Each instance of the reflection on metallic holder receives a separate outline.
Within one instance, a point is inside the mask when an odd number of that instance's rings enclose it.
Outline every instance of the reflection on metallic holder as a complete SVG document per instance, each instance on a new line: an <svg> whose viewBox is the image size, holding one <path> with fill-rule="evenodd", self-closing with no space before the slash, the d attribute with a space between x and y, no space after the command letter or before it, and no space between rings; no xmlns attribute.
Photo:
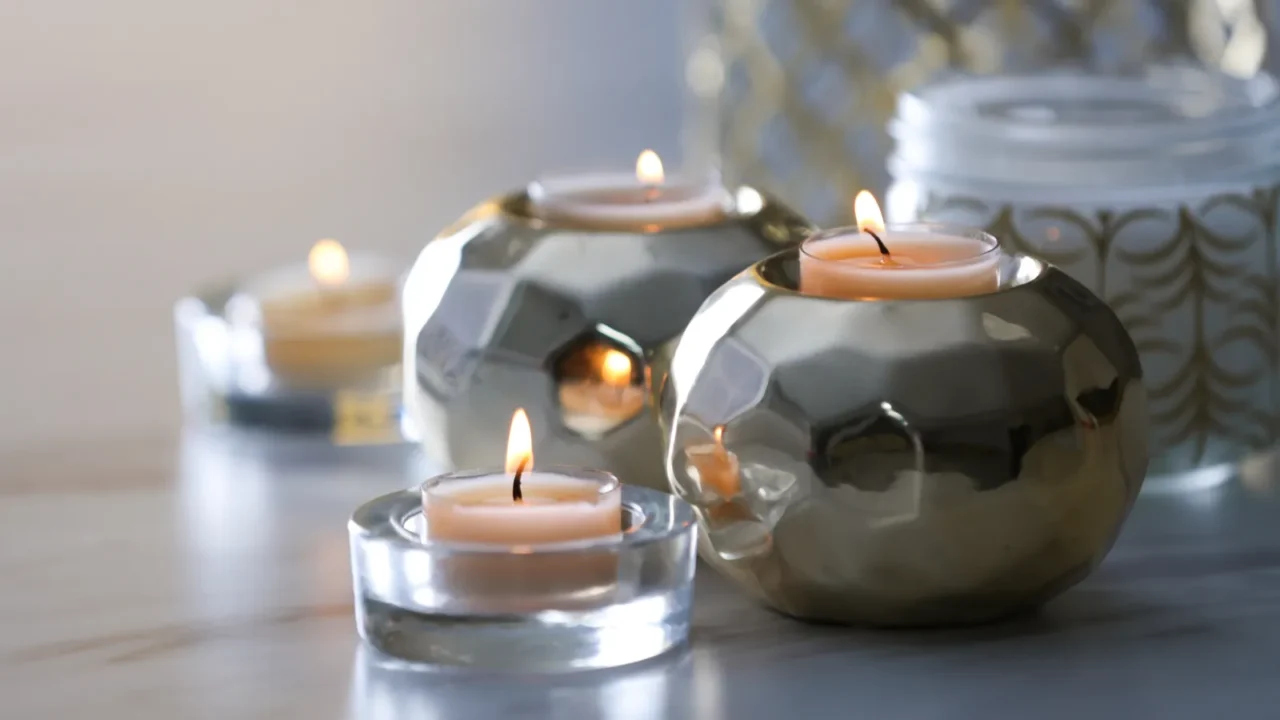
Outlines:
<svg viewBox="0 0 1280 720"><path fill-rule="evenodd" d="M349 526L356 620L361 637L383 654L414 666L464 666L483 669L548 673L621 666L654 657L683 644L688 636L695 564L693 511L688 504L663 492L624 485L621 490L622 533L565 542L514 547L496 543L423 540L430 535L418 491L403 491L380 497L355 510Z"/></svg>
<svg viewBox="0 0 1280 720"><path fill-rule="evenodd" d="M303 435L320 435L339 445L366 445L401 442L399 339L398 332L335 337L313 336L302 338L288 334L265 332L262 315L242 305L246 300L237 288L227 287L184 298L174 306L182 402L188 421Z"/></svg>
<svg viewBox="0 0 1280 720"><path fill-rule="evenodd" d="M715 288L744 268L775 251L799 243L812 227L786 207L745 186L730 195L723 219L702 225L646 226L632 229L541 218L528 192L519 192L484 203L428 244L407 278L403 296L405 319L405 401L412 433L419 437L428 456L447 467L476 467L501 456L512 411L525 407L537 431L536 456L553 464L606 468L626 482L667 489L661 464L661 441L650 389L664 377L667 357L690 317Z"/></svg>
<svg viewBox="0 0 1280 720"><path fill-rule="evenodd" d="M1145 395L1136 347L1110 309L1076 280L1031 258L1005 257L1000 290L989 294L945 300L843 300L801 295L798 289L798 250L789 250L761 262L717 291L693 319L675 352L662 397L667 467L674 493L698 505L703 557L749 591L785 614L816 620L896 626L982 622L1034 607L1082 579L1107 552L1141 485L1147 464Z"/></svg>

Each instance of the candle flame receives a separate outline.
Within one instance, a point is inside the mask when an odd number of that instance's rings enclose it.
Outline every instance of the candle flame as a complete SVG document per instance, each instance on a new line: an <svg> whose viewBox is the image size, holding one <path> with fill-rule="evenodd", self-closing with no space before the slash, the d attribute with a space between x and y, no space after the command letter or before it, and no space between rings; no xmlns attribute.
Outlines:
<svg viewBox="0 0 1280 720"><path fill-rule="evenodd" d="M715 440L715 444L719 447L723 447L723 436L724 426L716 426L713 431L713 435Z"/></svg>
<svg viewBox="0 0 1280 720"><path fill-rule="evenodd" d="M339 285L346 281L350 274L350 267L348 255L342 245L336 239L322 239L315 243L308 256L308 266L311 276L318 282L325 285Z"/></svg>
<svg viewBox="0 0 1280 720"><path fill-rule="evenodd" d="M511 422L504 466L505 472L514 473L523 466L523 470L527 471L532 469L533 461L532 440L530 423L526 411L522 408L518 408L513 415Z"/></svg>
<svg viewBox="0 0 1280 720"><path fill-rule="evenodd" d="M856 195L854 202L854 213L857 227L861 231L870 231L878 233L883 233L885 229L884 219L879 206L874 196L869 191L863 190Z"/></svg>
<svg viewBox="0 0 1280 720"><path fill-rule="evenodd" d="M601 378L607 385L620 387L630 385L632 377L632 362L627 354L615 349L608 349L604 355L601 367Z"/></svg>
<svg viewBox="0 0 1280 720"><path fill-rule="evenodd" d="M647 148L638 157L636 164L636 177L642 184L653 185L661 184L664 180L664 169L660 158L657 153Z"/></svg>

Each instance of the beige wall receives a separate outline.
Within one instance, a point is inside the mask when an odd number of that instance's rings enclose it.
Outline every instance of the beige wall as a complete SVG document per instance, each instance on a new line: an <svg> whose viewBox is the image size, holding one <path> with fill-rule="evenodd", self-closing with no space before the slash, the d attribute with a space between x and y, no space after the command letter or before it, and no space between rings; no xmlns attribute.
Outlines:
<svg viewBox="0 0 1280 720"><path fill-rule="evenodd" d="M218 0L9 0L0 4L0 431L0 445L37 444L64 432L130 433L172 426L178 421L170 309L173 300L199 284L301 256L315 238L334 235L353 247L381 249L407 262L436 229L482 196L523 181L540 169L627 163L645 145L675 157L680 119L679 0Z"/></svg>

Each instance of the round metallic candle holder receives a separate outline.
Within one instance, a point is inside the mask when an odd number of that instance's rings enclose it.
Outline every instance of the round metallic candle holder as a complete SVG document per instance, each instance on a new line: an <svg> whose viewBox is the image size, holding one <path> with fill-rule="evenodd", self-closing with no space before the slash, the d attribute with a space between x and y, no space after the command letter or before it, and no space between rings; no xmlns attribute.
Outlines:
<svg viewBox="0 0 1280 720"><path fill-rule="evenodd" d="M323 383L296 384L272 368L266 353L267 340L257 327L235 324L228 315L228 305L238 290L231 286L213 289L179 300L174 309L181 397L186 418L197 424L224 425L251 430L320 438L337 445L374 445L402 442L400 390L401 370L398 362L372 366Z"/></svg>
<svg viewBox="0 0 1280 720"><path fill-rule="evenodd" d="M407 490L379 497L357 509L348 524L358 633L375 650L413 667L466 667L489 670L551 673L621 666L654 657L685 643L689 631L695 561L694 514L690 505L664 492L632 486L621 487L622 534L567 542L522 546L426 539L428 527L419 491Z"/></svg>
<svg viewBox="0 0 1280 720"><path fill-rule="evenodd" d="M1026 257L1005 256L997 292L942 300L849 300L800 295L798 250L789 250L760 262L716 292L693 319L676 351L662 396L667 468L673 491L698 507L701 553L707 561L773 608L805 619L885 626L909 626L985 622L1036 606L1081 580L1108 551L1143 481L1147 464L1145 391L1136 346L1108 307L1078 282L1053 267Z"/></svg>
<svg viewBox="0 0 1280 720"><path fill-rule="evenodd" d="M665 374L671 348L698 307L718 286L755 261L801 241L812 227L788 208L748 187L729 194L725 218L711 225L670 227L650 226L632 230L540 219L527 191L518 192L482 204L426 245L406 280L403 297L405 323L404 396L412 434L420 439L427 455L447 467L480 467L503 455L510 418L515 408L524 407L537 431L535 453L540 462L608 469L625 482L666 490L653 389ZM604 368L617 373L609 384L595 375Z"/></svg>

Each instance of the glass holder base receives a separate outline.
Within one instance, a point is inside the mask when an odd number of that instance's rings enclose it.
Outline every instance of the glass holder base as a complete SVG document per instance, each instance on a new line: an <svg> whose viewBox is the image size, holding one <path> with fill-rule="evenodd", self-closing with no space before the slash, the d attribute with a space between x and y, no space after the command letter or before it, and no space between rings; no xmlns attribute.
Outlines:
<svg viewBox="0 0 1280 720"><path fill-rule="evenodd" d="M425 525L419 493L406 490L376 498L355 511L349 523L356 621L359 634L376 651L421 669L457 667L528 673L556 673L621 666L649 659L686 643L689 632L696 547L692 507L672 495L625 485L622 490L624 531L619 535L573 542L518 547L423 540Z"/></svg>

